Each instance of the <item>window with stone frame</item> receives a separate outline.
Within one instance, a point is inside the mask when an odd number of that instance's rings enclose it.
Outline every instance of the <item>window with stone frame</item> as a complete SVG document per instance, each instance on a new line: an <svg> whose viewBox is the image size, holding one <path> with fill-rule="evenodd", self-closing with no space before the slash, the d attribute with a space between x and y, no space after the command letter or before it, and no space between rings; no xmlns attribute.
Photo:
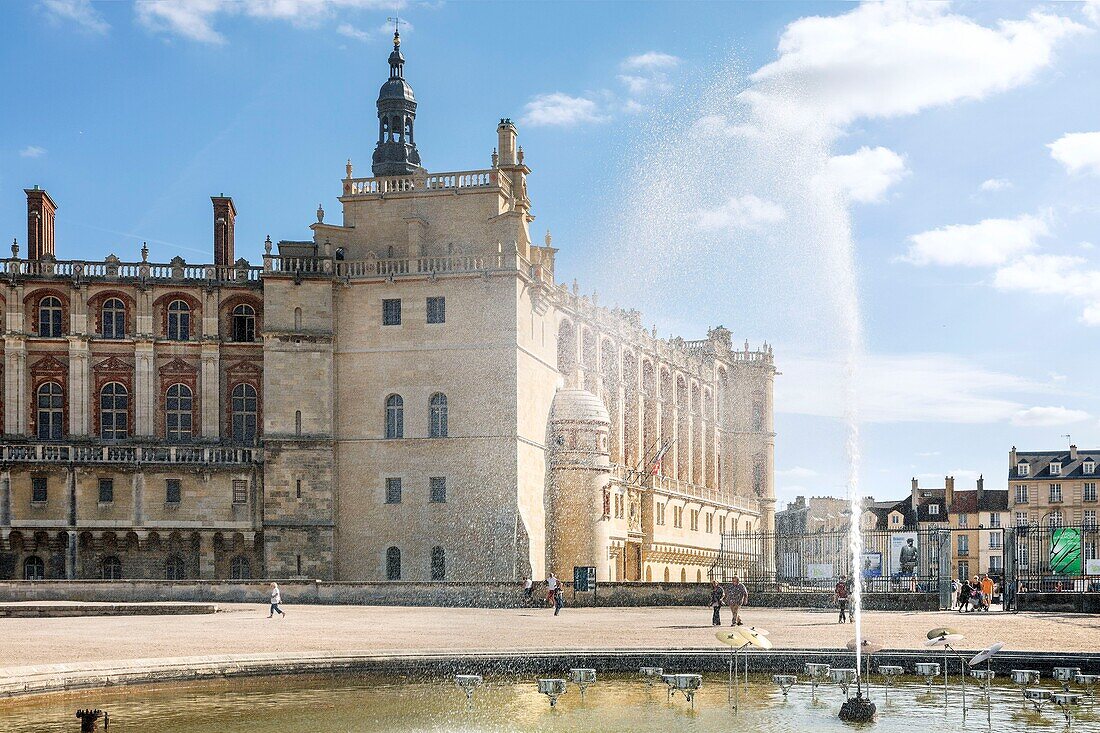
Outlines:
<svg viewBox="0 0 1100 733"><path fill-rule="evenodd" d="M1086 531L1096 531L1097 527L1097 510L1083 510L1083 519L1082 524Z"/></svg>
<svg viewBox="0 0 1100 733"><path fill-rule="evenodd" d="M1049 486L1049 503L1058 503L1062 502L1062 488L1060 483L1051 483Z"/></svg>
<svg viewBox="0 0 1100 733"><path fill-rule="evenodd" d="M109 382L100 388L100 437L104 440L125 440L128 436L129 396L126 386L118 382Z"/></svg>
<svg viewBox="0 0 1100 733"><path fill-rule="evenodd" d="M38 306L38 336L56 338L64 335L63 322L62 316L63 312L62 303L60 299L54 296L48 296L41 299Z"/></svg>
<svg viewBox="0 0 1100 733"><path fill-rule="evenodd" d="M46 476L31 476L31 485L32 489L31 498L32 503L39 504L45 504L48 500L48 480Z"/></svg>
<svg viewBox="0 0 1100 733"><path fill-rule="evenodd" d="M251 442L255 440L257 435L258 409L258 395L256 389L251 383L242 382L234 386L231 395L231 437L238 442Z"/></svg>
<svg viewBox="0 0 1100 733"><path fill-rule="evenodd" d="M43 560L36 556L30 556L25 559L23 565L23 580L45 580L45 564Z"/></svg>
<svg viewBox="0 0 1100 733"><path fill-rule="evenodd" d="M192 437L193 431L193 394L190 387L181 383L170 385L165 394L165 434L166 440L173 442L189 441Z"/></svg>
<svg viewBox="0 0 1100 733"><path fill-rule="evenodd" d="M446 503L447 499L446 477L429 477L429 499L430 503Z"/></svg>
<svg viewBox="0 0 1100 733"><path fill-rule="evenodd" d="M1015 488L1014 503L1019 504L1025 504L1029 502L1029 494L1027 485L1016 485Z"/></svg>
<svg viewBox="0 0 1100 733"><path fill-rule="evenodd" d="M447 437L448 433L448 401L446 395L441 393L434 393L430 399L430 414L429 437L436 438Z"/></svg>
<svg viewBox="0 0 1100 733"><path fill-rule="evenodd" d="M251 579L251 571L249 558L242 556L236 556L231 559L230 566L230 578L233 580L246 580Z"/></svg>
<svg viewBox="0 0 1100 733"><path fill-rule="evenodd" d="M1082 500L1088 502L1094 502L1098 501L1097 486L1096 482L1085 482L1083 486Z"/></svg>
<svg viewBox="0 0 1100 733"><path fill-rule="evenodd" d="M181 503L182 493L182 483L180 478L167 478L165 481L165 503L171 505L177 505Z"/></svg>
<svg viewBox="0 0 1100 733"><path fill-rule="evenodd" d="M1029 523L1028 512L1019 511L1015 513L1015 523L1017 527L1026 527Z"/></svg>
<svg viewBox="0 0 1100 733"><path fill-rule="evenodd" d="M191 306L183 299L177 299L170 302L167 309L167 331L166 335L169 340L180 341L186 341L190 339Z"/></svg>
<svg viewBox="0 0 1100 733"><path fill-rule="evenodd" d="M429 324L440 324L445 323L446 318L445 303L445 297L440 296L436 297L428 297L426 300L426 322Z"/></svg>
<svg viewBox="0 0 1100 733"><path fill-rule="evenodd" d="M98 484L98 503L104 504L113 502L114 494L114 482L113 478L100 478Z"/></svg>
<svg viewBox="0 0 1100 733"><path fill-rule="evenodd" d="M118 580L122 578L122 564L120 559L116 556L106 556L101 562L101 578L105 580Z"/></svg>
<svg viewBox="0 0 1100 733"><path fill-rule="evenodd" d="M390 504L399 504L402 500L402 480L398 477L385 478L385 503Z"/></svg>
<svg viewBox="0 0 1100 733"><path fill-rule="evenodd" d="M387 580L394 581L401 579L401 552L399 548L392 546L386 550L386 574Z"/></svg>
<svg viewBox="0 0 1100 733"><path fill-rule="evenodd" d="M186 579L186 565L184 559L178 555L173 554L168 556L165 562L165 579L171 581L178 581Z"/></svg>
<svg viewBox="0 0 1100 733"><path fill-rule="evenodd" d="M434 546L431 551L431 565L430 569L431 575L431 580L436 581L442 581L446 579L446 568L445 549L439 546Z"/></svg>
<svg viewBox="0 0 1100 733"><path fill-rule="evenodd" d="M126 308L124 302L118 298L108 298L101 307L101 336L106 339L122 339L126 337Z"/></svg>
<svg viewBox="0 0 1100 733"><path fill-rule="evenodd" d="M248 503L248 481L240 479L234 479L231 484L232 488L232 501L234 505L243 505Z"/></svg>
<svg viewBox="0 0 1100 733"><path fill-rule="evenodd" d="M248 304L239 304L232 309L231 316L231 339L235 342L254 342L256 337L256 312L254 307Z"/></svg>
<svg viewBox="0 0 1100 733"><path fill-rule="evenodd" d="M401 299L382 299L382 326L395 326L401 324Z"/></svg>
<svg viewBox="0 0 1100 733"><path fill-rule="evenodd" d="M388 439L398 439L403 438L403 399L400 395L392 394L386 398L385 407L385 437Z"/></svg>
<svg viewBox="0 0 1100 733"><path fill-rule="evenodd" d="M36 433L39 440L60 440L64 433L63 417L64 409L64 392L62 387L58 382L48 381L38 387L36 396L37 408Z"/></svg>
<svg viewBox="0 0 1100 733"><path fill-rule="evenodd" d="M1052 510L1048 515L1048 526L1052 528L1057 528L1063 526L1063 515L1061 510Z"/></svg>

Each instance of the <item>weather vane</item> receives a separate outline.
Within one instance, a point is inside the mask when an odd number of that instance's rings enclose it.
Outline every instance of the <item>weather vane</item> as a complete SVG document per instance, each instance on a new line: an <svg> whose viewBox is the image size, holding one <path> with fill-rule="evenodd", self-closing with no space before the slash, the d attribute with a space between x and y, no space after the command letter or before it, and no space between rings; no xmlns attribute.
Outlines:
<svg viewBox="0 0 1100 733"><path fill-rule="evenodd" d="M399 31L399 26L402 24L408 25L407 21L402 21L398 15L387 19L388 21L394 23L395 35L398 35Z"/></svg>

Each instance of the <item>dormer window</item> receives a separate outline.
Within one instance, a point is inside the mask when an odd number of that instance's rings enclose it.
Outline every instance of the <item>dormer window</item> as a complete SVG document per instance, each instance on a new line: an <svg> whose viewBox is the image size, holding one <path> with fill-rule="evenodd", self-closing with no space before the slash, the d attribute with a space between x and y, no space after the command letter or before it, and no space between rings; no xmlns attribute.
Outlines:
<svg viewBox="0 0 1100 733"><path fill-rule="evenodd" d="M939 504L930 504L928 507L928 513L933 516L939 514Z"/></svg>
<svg viewBox="0 0 1100 733"><path fill-rule="evenodd" d="M1051 462L1049 467L1050 469L1050 474L1054 476L1061 475L1061 462Z"/></svg>
<svg viewBox="0 0 1100 733"><path fill-rule="evenodd" d="M1030 467L1028 463L1024 462L1019 462L1017 465L1017 475L1025 477L1029 475L1029 471Z"/></svg>
<svg viewBox="0 0 1100 733"><path fill-rule="evenodd" d="M1088 460L1082 463L1082 470L1084 474L1091 475L1095 473L1095 462Z"/></svg>

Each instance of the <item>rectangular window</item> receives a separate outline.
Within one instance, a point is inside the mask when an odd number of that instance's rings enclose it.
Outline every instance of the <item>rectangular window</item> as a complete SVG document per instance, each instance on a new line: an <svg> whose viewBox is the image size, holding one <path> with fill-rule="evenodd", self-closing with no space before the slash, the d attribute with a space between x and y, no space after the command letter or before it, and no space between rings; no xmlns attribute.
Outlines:
<svg viewBox="0 0 1100 733"><path fill-rule="evenodd" d="M1097 514L1096 510L1084 510L1083 515L1083 524L1086 530L1090 530L1095 531L1097 524Z"/></svg>
<svg viewBox="0 0 1100 733"><path fill-rule="evenodd" d="M990 527L997 528L1001 527L1001 518L999 512L990 512Z"/></svg>
<svg viewBox="0 0 1100 733"><path fill-rule="evenodd" d="M1097 502L1097 486L1096 482L1086 482L1083 487L1083 500L1089 502Z"/></svg>
<svg viewBox="0 0 1100 733"><path fill-rule="evenodd" d="M300 499L302 496L302 482L299 478L296 481L296 488L295 492L296 494L296 498Z"/></svg>
<svg viewBox="0 0 1100 733"><path fill-rule="evenodd" d="M1049 467L1050 469L1050 473L1053 477L1061 474L1061 463L1052 462Z"/></svg>
<svg viewBox="0 0 1100 733"><path fill-rule="evenodd" d="M386 488L385 499L385 503L390 504L396 504L401 503L402 495L402 482L401 478L387 478L385 484Z"/></svg>
<svg viewBox="0 0 1100 733"><path fill-rule="evenodd" d="M383 299L382 303L383 317L383 326L401 325L401 299Z"/></svg>
<svg viewBox="0 0 1100 733"><path fill-rule="evenodd" d="M1049 485L1049 499L1050 503L1058 503L1062 502L1062 491L1060 483L1053 483Z"/></svg>
<svg viewBox="0 0 1100 733"><path fill-rule="evenodd" d="M1084 543L1084 560L1093 560L1097 559L1097 546L1095 541L1089 541Z"/></svg>
<svg viewBox="0 0 1100 733"><path fill-rule="evenodd" d="M32 486L32 494L31 501L34 503L46 503L48 499L47 482L47 478L43 476L36 476L31 478Z"/></svg>
<svg viewBox="0 0 1100 733"><path fill-rule="evenodd" d="M929 504L928 509L929 515L939 515L939 504Z"/></svg>
<svg viewBox="0 0 1100 733"><path fill-rule="evenodd" d="M1028 525L1028 516L1027 512L1015 512L1015 522L1017 527L1026 526Z"/></svg>
<svg viewBox="0 0 1100 733"><path fill-rule="evenodd" d="M962 561L958 563L959 571L959 578L969 578L969 565L968 561Z"/></svg>
<svg viewBox="0 0 1100 733"><path fill-rule="evenodd" d="M181 501L181 480L177 478L166 479L166 495L165 502L168 504L179 504Z"/></svg>
<svg viewBox="0 0 1100 733"><path fill-rule="evenodd" d="M964 514L960 514L958 517L958 527L968 527L968 515Z"/></svg>
<svg viewBox="0 0 1100 733"><path fill-rule="evenodd" d="M1028 489L1027 485L1015 485L1015 504L1024 504L1028 503Z"/></svg>
<svg viewBox="0 0 1100 733"><path fill-rule="evenodd" d="M989 570L991 573L996 572L998 573L1003 571L1003 558L998 555L990 556L989 563Z"/></svg>
<svg viewBox="0 0 1100 733"><path fill-rule="evenodd" d="M969 537L966 535L959 535L957 539L958 551L958 556L964 556L968 555L969 547Z"/></svg>
<svg viewBox="0 0 1100 733"><path fill-rule="evenodd" d="M113 502L114 487L112 478L101 478L99 481L99 490L98 503L109 503Z"/></svg>
<svg viewBox="0 0 1100 733"><path fill-rule="evenodd" d="M1025 544L1017 545L1017 566L1022 569L1025 569L1029 567L1029 559L1030 555L1028 546Z"/></svg>
<svg viewBox="0 0 1100 733"><path fill-rule="evenodd" d="M447 499L446 481L445 477L430 477L429 482L430 495L429 499L431 503L445 503Z"/></svg>
<svg viewBox="0 0 1100 733"><path fill-rule="evenodd" d="M432 324L440 324L445 322L445 298L441 296L439 297L431 297L427 298L427 323Z"/></svg>
<svg viewBox="0 0 1100 733"><path fill-rule="evenodd" d="M1085 461L1082 465L1082 470L1085 475L1090 475L1095 473L1095 462L1091 461Z"/></svg>
<svg viewBox="0 0 1100 733"><path fill-rule="evenodd" d="M989 534L989 549L1000 549L1002 546L1002 534L998 532L994 532Z"/></svg>
<svg viewBox="0 0 1100 733"><path fill-rule="evenodd" d="M246 480L232 480L232 496L233 504L238 505L247 504L248 498L248 485Z"/></svg>
<svg viewBox="0 0 1100 733"><path fill-rule="evenodd" d="M1024 462L1020 462L1017 466L1017 472L1018 476L1025 477L1029 475L1030 467L1028 463Z"/></svg>

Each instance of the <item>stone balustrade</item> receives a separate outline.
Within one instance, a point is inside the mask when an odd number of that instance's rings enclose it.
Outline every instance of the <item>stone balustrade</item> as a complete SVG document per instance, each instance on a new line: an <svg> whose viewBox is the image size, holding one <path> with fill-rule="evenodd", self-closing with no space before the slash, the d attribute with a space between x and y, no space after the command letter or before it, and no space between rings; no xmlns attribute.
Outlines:
<svg viewBox="0 0 1100 733"><path fill-rule="evenodd" d="M202 445L122 444L30 443L0 443L0 463L71 464L152 464L209 466L249 464L260 460L262 455L259 449L247 446Z"/></svg>
<svg viewBox="0 0 1100 733"><path fill-rule="evenodd" d="M672 494L695 498L734 509L740 511L758 515L760 511L759 503L755 499L734 495L729 495L719 490L706 486L692 483L665 476L656 475L632 478L635 483L640 480L643 487ZM612 464L612 475L625 483L631 483L631 479L628 475L632 470L621 464Z"/></svg>
<svg viewBox="0 0 1100 733"><path fill-rule="evenodd" d="M499 188L508 196L512 196L511 181L507 176L502 176L497 169L477 170L437 173L415 176L397 176L362 178L346 178L343 183L343 197L374 196L396 193L419 191L454 191L468 189L482 189Z"/></svg>
<svg viewBox="0 0 1100 733"><path fill-rule="evenodd" d="M436 274L471 273L504 270L508 260L504 254L499 253L488 255L464 255L399 258L370 258L362 260L346 261L327 258L264 256L264 273L292 273L300 275L334 275L343 278L362 278L420 276Z"/></svg>
<svg viewBox="0 0 1100 733"><path fill-rule="evenodd" d="M61 260L46 258L38 260L29 260L10 258L3 260L3 272L12 282L21 278L51 278L70 279L75 282L86 281L115 281L119 280L142 281L183 281L207 284L212 283L258 283L263 268L250 266L243 262L229 266L217 266L210 264L188 265L181 257L169 263L125 262L109 256L105 261Z"/></svg>

